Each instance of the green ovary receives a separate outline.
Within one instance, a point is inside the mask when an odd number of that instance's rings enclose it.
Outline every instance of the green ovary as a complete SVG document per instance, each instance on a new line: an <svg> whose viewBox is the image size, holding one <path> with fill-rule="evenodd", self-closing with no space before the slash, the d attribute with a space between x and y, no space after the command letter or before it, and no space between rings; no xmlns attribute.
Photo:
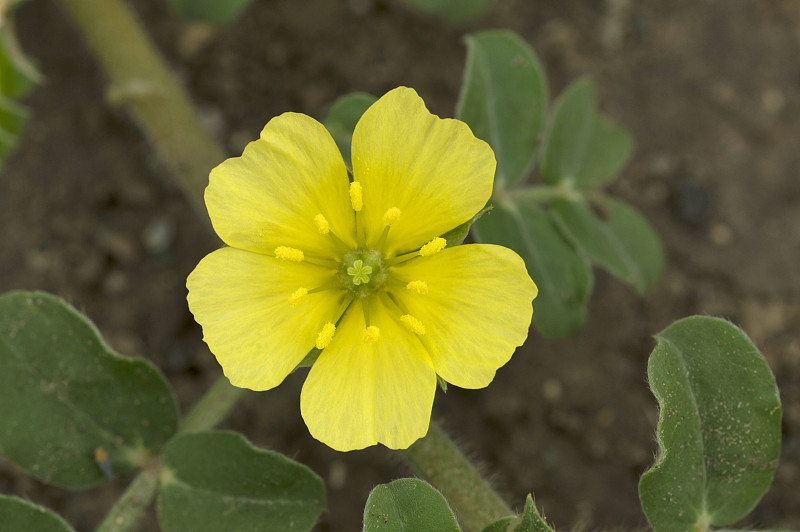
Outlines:
<svg viewBox="0 0 800 532"><path fill-rule="evenodd" d="M339 273L339 279L342 287L358 297L365 297L375 292L383 286L387 276L383 263L383 258L381 253L375 250L367 249L361 249L346 254L343 258Z"/></svg>

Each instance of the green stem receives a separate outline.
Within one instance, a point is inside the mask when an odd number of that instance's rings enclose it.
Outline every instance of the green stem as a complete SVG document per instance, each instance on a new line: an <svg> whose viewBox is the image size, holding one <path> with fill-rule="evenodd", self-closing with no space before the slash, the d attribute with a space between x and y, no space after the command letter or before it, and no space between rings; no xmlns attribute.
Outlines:
<svg viewBox="0 0 800 532"><path fill-rule="evenodd" d="M505 194L508 198L514 201L530 201L538 203L548 203L558 199L573 199L581 194L568 184L560 184L555 186L547 185L536 185L507 190Z"/></svg>
<svg viewBox="0 0 800 532"><path fill-rule="evenodd" d="M181 188L200 218L209 224L202 193L210 170L225 158L225 153L204 127L197 114L186 91L179 85L165 62L137 20L133 12L121 0L57 0L79 28L86 42L104 69L110 81L109 101L127 108Z"/></svg>
<svg viewBox="0 0 800 532"><path fill-rule="evenodd" d="M479 531L496 520L514 513L494 490L482 477L476 468L458 448L437 423L431 422L427 436L415 443L407 450L402 455L416 474L436 487L449 502L465 531Z"/></svg>
<svg viewBox="0 0 800 532"><path fill-rule="evenodd" d="M179 431L181 433L204 431L212 428L221 422L247 390L232 386L226 377L221 377L204 395L195 405L191 411L185 417Z"/></svg>
<svg viewBox="0 0 800 532"><path fill-rule="evenodd" d="M160 461L140 472L123 494L117 501L101 524L97 528L95 532L126 532L133 529L146 508L154 497L158 486L159 477L162 467Z"/></svg>
<svg viewBox="0 0 800 532"><path fill-rule="evenodd" d="M114 505L104 520L94 532L126 532L133 530L139 518L155 496L162 467L161 461L157 461L141 471ZM195 405L185 417L178 433L194 432L209 430L222 421L246 391L232 386L225 377L221 377Z"/></svg>

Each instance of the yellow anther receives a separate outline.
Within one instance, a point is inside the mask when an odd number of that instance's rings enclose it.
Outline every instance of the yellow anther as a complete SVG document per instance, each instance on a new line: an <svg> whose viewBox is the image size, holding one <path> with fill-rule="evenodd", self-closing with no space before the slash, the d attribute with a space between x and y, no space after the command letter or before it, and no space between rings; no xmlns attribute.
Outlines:
<svg viewBox="0 0 800 532"><path fill-rule="evenodd" d="M304 254L301 250L289 247L283 246L278 246L274 252L276 257L280 259L285 260L296 262L302 262L304 259Z"/></svg>
<svg viewBox="0 0 800 532"><path fill-rule="evenodd" d="M304 297L308 294L308 290L304 287L299 288L290 295L288 299L288 302L291 307L296 307Z"/></svg>
<svg viewBox="0 0 800 532"><path fill-rule="evenodd" d="M437 237L432 240L423 246L419 251L419 255L424 256L428 256L433 255L445 248L446 244L446 239L439 237Z"/></svg>
<svg viewBox="0 0 800 532"><path fill-rule="evenodd" d="M327 322L318 334L315 345L317 349L325 349L330 343L334 335L336 327L333 323Z"/></svg>
<svg viewBox="0 0 800 532"><path fill-rule="evenodd" d="M408 314L400 316L400 320L406 328L418 335L424 335L426 331L424 324L416 318Z"/></svg>
<svg viewBox="0 0 800 532"><path fill-rule="evenodd" d="M314 222L320 234L324 235L330 233L330 227L329 223L325 217L320 213L315 216Z"/></svg>
<svg viewBox="0 0 800 532"><path fill-rule="evenodd" d="M422 295L428 295L428 287L426 282L419 280L409 282L406 286L407 289Z"/></svg>
<svg viewBox="0 0 800 532"><path fill-rule="evenodd" d="M350 185L349 193L352 207L354 211L361 211L363 207L362 187L359 181L353 181Z"/></svg>
<svg viewBox="0 0 800 532"><path fill-rule="evenodd" d="M383 220L384 221L384 225L388 226L392 224L398 220L402 214L400 209L396 207L391 207L385 212Z"/></svg>
<svg viewBox="0 0 800 532"><path fill-rule="evenodd" d="M373 343L377 341L380 337L380 331L378 327L374 326L368 326L363 332L363 341L366 343Z"/></svg>

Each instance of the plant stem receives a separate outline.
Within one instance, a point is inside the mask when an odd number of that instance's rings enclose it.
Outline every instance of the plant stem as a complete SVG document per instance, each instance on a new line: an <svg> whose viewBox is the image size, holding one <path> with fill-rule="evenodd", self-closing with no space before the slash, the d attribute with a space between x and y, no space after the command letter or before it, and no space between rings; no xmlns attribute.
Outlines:
<svg viewBox="0 0 800 532"><path fill-rule="evenodd" d="M571 185L560 184L555 186L549 185L537 185L527 186L506 191L506 195L515 201L530 201L538 203L548 203L558 199L573 199L580 196L580 193L575 190Z"/></svg>
<svg viewBox="0 0 800 532"><path fill-rule="evenodd" d="M210 429L220 423L244 394L246 390L232 386L226 377L221 377L201 398L183 420L179 433L196 432Z"/></svg>
<svg viewBox="0 0 800 532"><path fill-rule="evenodd" d="M140 472L128 487L121 497L113 506L104 520L94 532L127 532L132 530L147 507L155 496L162 467L161 461L157 461ZM196 432L211 429L222 421L246 391L232 386L225 377L220 377L217 381L195 405L185 417L178 433Z"/></svg>
<svg viewBox="0 0 800 532"><path fill-rule="evenodd" d="M432 421L427 436L415 443L402 454L415 473L436 487L444 496L452 507L465 531L479 531L496 520L514 513L494 490L481 476L477 469L458 448L438 424Z"/></svg>
<svg viewBox="0 0 800 532"><path fill-rule="evenodd" d="M204 127L195 110L187 93L178 83L165 62L137 20L133 12L120 0L58 0L59 4L71 17L80 30L86 42L104 69L110 81L108 101L126 107L145 134L158 155L174 177L200 218L210 226L203 199L203 190L210 170L225 158L225 153Z"/></svg>
<svg viewBox="0 0 800 532"><path fill-rule="evenodd" d="M157 462L139 473L120 498L114 505L103 521L97 528L95 532L127 532L133 528L155 495L162 467L161 463Z"/></svg>

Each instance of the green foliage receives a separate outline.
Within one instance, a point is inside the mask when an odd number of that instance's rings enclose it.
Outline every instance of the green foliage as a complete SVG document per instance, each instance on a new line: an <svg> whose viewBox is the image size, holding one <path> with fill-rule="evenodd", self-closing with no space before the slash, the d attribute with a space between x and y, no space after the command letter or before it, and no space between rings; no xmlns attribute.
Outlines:
<svg viewBox="0 0 800 532"><path fill-rule="evenodd" d="M347 165L352 168L351 157L351 143L356 124L362 115L376 100L375 96L365 93L355 92L342 96L332 104L323 123L337 144Z"/></svg>
<svg viewBox="0 0 800 532"><path fill-rule="evenodd" d="M165 468L163 472L158 504L159 520L164 532L224 532L236 530L258 531L305 531L311 529L325 505L325 495L323 481L310 469L277 453L255 447L238 433L215 431L179 435L166 446L163 457Z"/></svg>
<svg viewBox="0 0 800 532"><path fill-rule="evenodd" d="M481 215L444 236L454 243L463 241L470 226L477 241L508 246L521 255L540 290L534 304L534 322L539 333L548 339L574 335L584 324L593 283L592 261L643 294L656 283L664 267L664 253L658 236L640 212L623 202L606 196L598 189L614 180L631 155L633 141L627 131L597 113L594 85L587 78L576 81L558 98L546 135L547 87L544 72L532 49L514 32L493 30L467 35L467 63L456 115L469 125L474 134L492 145L497 161L493 198L495 210L485 217ZM349 165L353 130L361 115L376 99L369 94L352 93L334 102L324 122ZM545 185L533 186L522 184L533 170L540 144L543 152L541 171ZM312 352L302 365L313 361L318 353Z"/></svg>
<svg viewBox="0 0 800 532"><path fill-rule="evenodd" d="M497 161L495 187L503 187L515 184L525 179L533 164L537 145L545 122L547 103L547 88L543 71L531 48L515 33L508 31L485 31L466 37L467 59L461 93L455 116L469 124L475 136L488 142L494 150Z"/></svg>
<svg viewBox="0 0 800 532"><path fill-rule="evenodd" d="M541 173L545 182L554 185L566 182L578 189L590 190L604 185L614 180L631 155L633 143L630 134L624 129L596 113L596 99L594 85L589 79L584 78L577 81L567 88L556 103L551 126L544 147Z"/></svg>
<svg viewBox="0 0 800 532"><path fill-rule="evenodd" d="M380 485L374 488L368 498L364 512L363 532L413 532L427 530L441 532L456 532L460 530L455 517L446 500L437 490L427 483L419 479L407 478Z"/></svg>
<svg viewBox="0 0 800 532"><path fill-rule="evenodd" d="M4 8L0 5L0 18L3 22L0 26L0 166L6 155L15 143L17 136L28 119L29 114L26 108L13 101L24 96L41 76L30 61L26 58L19 48L10 19L10 12L2 13Z"/></svg>
<svg viewBox="0 0 800 532"><path fill-rule="evenodd" d="M468 60L456 116L468 124L476 135L491 144L498 162L493 199L499 207L492 215L485 217L473 227L476 240L510 246L525 259L530 275L539 287L539 295L534 302L534 323L543 337L558 338L576 334L585 320L587 304L593 283L587 260L593 261L640 292L646 291L656 282L663 268L664 258L659 239L644 218L631 207L605 197L597 188L612 182L631 155L632 143L629 133L597 113L594 89L590 80L578 80L557 101L544 141L540 142L547 103L545 76L532 49L514 33L503 31L480 32L467 38ZM522 186L532 169L540 143L543 152L541 169L544 186Z"/></svg>
<svg viewBox="0 0 800 532"><path fill-rule="evenodd" d="M539 513L531 495L529 494L526 499L525 507L522 515L505 517L491 524L483 529L482 532L553 532L553 530Z"/></svg>
<svg viewBox="0 0 800 532"><path fill-rule="evenodd" d="M593 287L593 278L587 259L562 237L558 228L547 212L536 202L523 200L515 203L500 203L492 212L473 227L473 234L477 240L503 245L515 250L524 259L531 277L539 287L539 294L535 300L533 321L540 334L550 337L563 337L575 333L585 320L586 303Z"/></svg>
<svg viewBox="0 0 800 532"><path fill-rule="evenodd" d="M162 374L148 361L120 356L107 346L91 322L61 299L41 292L11 292L0 297L0 410L3 414L0 426L0 451L26 471L45 482L75 489L87 488L102 482L106 479L96 455L106 453L113 473L123 474L142 464L176 432L178 414L174 396Z"/></svg>
<svg viewBox="0 0 800 532"><path fill-rule="evenodd" d="M0 523L4 532L74 532L73 528L68 525L61 517L42 507L19 498L0 495Z"/></svg>
<svg viewBox="0 0 800 532"><path fill-rule="evenodd" d="M446 240L446 247L461 245L468 235L471 228L475 222L485 215L490 214L493 208L491 205L489 208L483 209L466 222L447 232L440 236Z"/></svg>
<svg viewBox="0 0 800 532"><path fill-rule="evenodd" d="M222 26L228 24L238 17L252 2L252 0L168 0L169 4L178 15L189 21L206 23L215 26Z"/></svg>
<svg viewBox="0 0 800 532"><path fill-rule="evenodd" d="M656 532L703 532L710 525L728 525L746 516L765 492L772 480L780 449L781 407L775 380L764 358L743 332L731 323L715 318L696 316L678 321L657 335L658 344L651 355L648 367L649 383L660 407L657 437L660 449L655 465L641 477L639 488L640 499L647 518Z"/></svg>
<svg viewBox="0 0 800 532"><path fill-rule="evenodd" d="M414 9L427 14L437 16L450 23L464 23L475 19L479 17L486 11L492 0L402 0L407 4Z"/></svg>
<svg viewBox="0 0 800 532"><path fill-rule="evenodd" d="M632 207L621 201L602 197L592 200L584 196L577 196L569 199L556 199L551 204L551 213L567 237L592 260L620 279L634 287L641 294L650 289L659 278L664 265L664 254L657 235L643 217Z"/></svg>

